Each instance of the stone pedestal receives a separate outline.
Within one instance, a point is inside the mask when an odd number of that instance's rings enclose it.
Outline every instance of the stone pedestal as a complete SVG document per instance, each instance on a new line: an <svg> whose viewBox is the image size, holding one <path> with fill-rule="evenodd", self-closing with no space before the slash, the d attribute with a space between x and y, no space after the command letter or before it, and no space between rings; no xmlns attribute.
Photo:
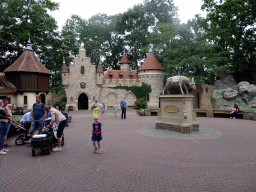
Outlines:
<svg viewBox="0 0 256 192"><path fill-rule="evenodd" d="M160 110L158 113L158 118L156 122L155 128L158 129L168 129L184 133L191 133L191 131L199 131L199 125L197 121L196 120L196 115L194 111L193 110L193 96L191 95L160 95Z"/></svg>

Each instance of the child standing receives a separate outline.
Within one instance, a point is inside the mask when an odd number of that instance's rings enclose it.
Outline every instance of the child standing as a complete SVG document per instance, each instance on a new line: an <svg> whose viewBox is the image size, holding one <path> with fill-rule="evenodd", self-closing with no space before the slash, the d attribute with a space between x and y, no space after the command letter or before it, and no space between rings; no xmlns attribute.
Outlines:
<svg viewBox="0 0 256 192"><path fill-rule="evenodd" d="M115 118L117 118L116 114L117 108L116 102L113 107L115 116Z"/></svg>
<svg viewBox="0 0 256 192"><path fill-rule="evenodd" d="M94 121L95 121L92 125L92 140L94 148L94 153L96 153L97 152L97 148L98 150L98 154L100 154L100 140L102 140L102 133L103 129L102 128L102 124L98 121L98 117L94 117ZM98 148L96 146L96 140L98 143Z"/></svg>
<svg viewBox="0 0 256 192"><path fill-rule="evenodd" d="M102 117L106 118L105 113L105 104L103 102L101 108L102 110L101 115L101 119Z"/></svg>

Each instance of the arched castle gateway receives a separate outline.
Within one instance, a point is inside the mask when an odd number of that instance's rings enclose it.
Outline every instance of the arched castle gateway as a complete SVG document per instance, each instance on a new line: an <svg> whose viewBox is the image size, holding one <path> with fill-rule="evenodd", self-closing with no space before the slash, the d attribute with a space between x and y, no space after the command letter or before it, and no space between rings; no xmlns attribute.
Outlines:
<svg viewBox="0 0 256 192"><path fill-rule="evenodd" d="M64 61L62 68L62 83L65 88L67 100L66 109L67 110L69 106L73 106L73 110L86 109L90 109L95 99L102 103L105 103L106 107L112 107L116 102L118 107L121 100L123 97L128 101L128 106L134 106L136 98L134 94L124 89L113 89L110 87L114 87L119 84L131 86L133 84L141 85L144 82L151 85L152 91L148 97L148 108L159 108L159 96L163 88L163 77L162 75L165 70L156 58L152 50L150 50L144 62L138 71L130 70L130 62L125 53L119 63L121 70L108 70L104 73L100 63L96 72L96 66L91 64L90 58L86 57L86 51L82 46L79 52L79 57L74 58L74 63L68 69Z"/></svg>

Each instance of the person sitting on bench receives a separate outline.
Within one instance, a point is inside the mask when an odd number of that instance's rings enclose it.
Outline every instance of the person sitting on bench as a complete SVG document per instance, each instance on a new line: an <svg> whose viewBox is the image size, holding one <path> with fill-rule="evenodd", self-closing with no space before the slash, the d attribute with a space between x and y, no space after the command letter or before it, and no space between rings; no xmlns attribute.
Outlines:
<svg viewBox="0 0 256 192"><path fill-rule="evenodd" d="M230 113L230 118L233 119L231 118L235 119L236 114L239 113L239 108L237 104L234 104L234 105L231 112Z"/></svg>

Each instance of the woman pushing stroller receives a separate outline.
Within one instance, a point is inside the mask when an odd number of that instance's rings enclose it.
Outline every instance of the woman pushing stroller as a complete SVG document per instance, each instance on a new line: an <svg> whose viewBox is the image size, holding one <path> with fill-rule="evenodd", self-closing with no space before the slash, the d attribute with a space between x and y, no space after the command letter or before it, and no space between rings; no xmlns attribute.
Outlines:
<svg viewBox="0 0 256 192"><path fill-rule="evenodd" d="M53 147L53 151L59 151L63 150L61 148L62 137L63 131L67 124L67 120L63 114L59 111L53 107L48 106L50 105L45 105L44 110L50 113L51 119L51 123L46 127L48 128L52 126L55 122L58 126L57 136L58 140L58 146L54 148Z"/></svg>

